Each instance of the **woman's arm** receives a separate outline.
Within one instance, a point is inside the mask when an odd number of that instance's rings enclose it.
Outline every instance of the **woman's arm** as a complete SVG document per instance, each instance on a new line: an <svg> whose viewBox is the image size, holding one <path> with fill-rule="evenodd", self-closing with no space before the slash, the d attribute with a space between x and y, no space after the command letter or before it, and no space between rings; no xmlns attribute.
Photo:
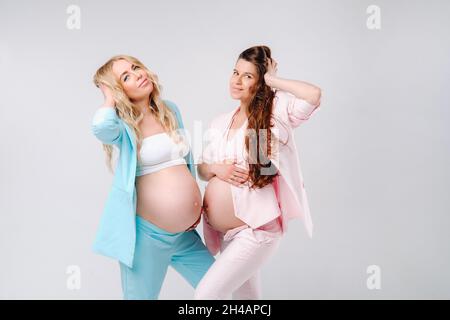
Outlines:
<svg viewBox="0 0 450 320"><path fill-rule="evenodd" d="M199 164L198 167L199 176L203 181L208 181L215 176L224 181L239 187L248 180L249 175L249 171L236 166L234 159L228 159L221 163L210 163L212 164L203 163Z"/></svg>
<svg viewBox="0 0 450 320"><path fill-rule="evenodd" d="M318 87L303 81L297 80L293 80L283 79L276 76L268 76L266 82L270 87L293 94L297 98L302 99L314 106L318 106L320 104L321 94L321 89Z"/></svg>
<svg viewBox="0 0 450 320"><path fill-rule="evenodd" d="M291 127L295 128L309 119L319 108L321 101L321 89L313 84L298 80L291 80L279 78L276 74L277 68L276 69L277 64L274 60L269 63L267 71L264 77L267 85L277 90L276 96L277 98L277 103L274 112L290 123Z"/></svg>
<svg viewBox="0 0 450 320"><path fill-rule="evenodd" d="M101 89L104 95L105 99L103 104L95 113L92 121L91 128L93 133L102 143L107 144L118 144L120 140L122 135L122 131L121 124L117 115L114 108L115 104L112 94L111 89L102 84L98 87Z"/></svg>
<svg viewBox="0 0 450 320"><path fill-rule="evenodd" d="M101 106L96 112L93 118L91 128L93 133L102 143L107 144L118 144L121 138L122 134L121 126L117 116L114 108L109 106Z"/></svg>
<svg viewBox="0 0 450 320"><path fill-rule="evenodd" d="M277 69L277 62L272 59L269 63L268 69L264 77L266 84L271 87L279 90L288 92L292 94L297 98L302 99L314 106L318 106L320 104L321 94L321 89L313 84L308 83L304 81L283 79L276 75Z"/></svg>

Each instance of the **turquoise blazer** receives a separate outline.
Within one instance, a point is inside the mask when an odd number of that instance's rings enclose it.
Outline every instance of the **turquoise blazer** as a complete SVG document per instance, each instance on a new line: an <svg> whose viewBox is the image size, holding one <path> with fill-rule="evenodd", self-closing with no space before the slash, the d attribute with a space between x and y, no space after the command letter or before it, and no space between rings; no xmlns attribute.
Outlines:
<svg viewBox="0 0 450 320"><path fill-rule="evenodd" d="M119 148L120 152L114 175L113 182L105 204L93 246L93 251L103 255L117 260L132 268L135 248L136 230L135 222L137 197L135 185L135 179L137 162L136 141L132 130L116 113L115 109L111 107L101 107L95 113L92 122L92 132L102 143L106 144L115 145ZM184 127L179 109L173 102L164 100L164 103L174 112L178 124L178 128L184 129ZM196 178L196 173L191 150L185 157L189 169L194 178Z"/></svg>

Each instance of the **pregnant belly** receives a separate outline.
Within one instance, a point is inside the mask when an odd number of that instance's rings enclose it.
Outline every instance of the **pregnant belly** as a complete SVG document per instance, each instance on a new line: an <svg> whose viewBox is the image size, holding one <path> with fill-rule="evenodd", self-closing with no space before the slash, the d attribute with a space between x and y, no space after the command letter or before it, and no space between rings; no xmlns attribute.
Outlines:
<svg viewBox="0 0 450 320"><path fill-rule="evenodd" d="M205 205L207 218L209 223L214 229L224 233L229 230L246 224L244 222L235 216L231 189L231 185L217 177L214 177L209 180L205 190L203 205Z"/></svg>
<svg viewBox="0 0 450 320"><path fill-rule="evenodd" d="M201 212L201 194L198 186L185 164L166 168L153 173L137 177L136 178L137 204L136 213L144 219L169 232L180 232L184 231L194 224L200 216Z"/></svg>

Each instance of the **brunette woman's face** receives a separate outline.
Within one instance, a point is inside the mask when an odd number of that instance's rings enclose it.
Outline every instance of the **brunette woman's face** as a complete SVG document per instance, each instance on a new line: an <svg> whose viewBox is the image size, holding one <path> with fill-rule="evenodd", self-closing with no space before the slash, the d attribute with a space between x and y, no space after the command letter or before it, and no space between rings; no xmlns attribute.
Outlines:
<svg viewBox="0 0 450 320"><path fill-rule="evenodd" d="M144 98L149 96L153 89L153 85L144 69L138 66L133 64L126 60L122 59L114 62L112 68L113 72L122 86L126 94L131 101L138 101Z"/></svg>
<svg viewBox="0 0 450 320"><path fill-rule="evenodd" d="M236 64L232 75L230 79L229 86L230 94L233 99L244 101L249 101L253 96L255 92L258 81L258 75L256 66L254 64L243 59L239 59Z"/></svg>

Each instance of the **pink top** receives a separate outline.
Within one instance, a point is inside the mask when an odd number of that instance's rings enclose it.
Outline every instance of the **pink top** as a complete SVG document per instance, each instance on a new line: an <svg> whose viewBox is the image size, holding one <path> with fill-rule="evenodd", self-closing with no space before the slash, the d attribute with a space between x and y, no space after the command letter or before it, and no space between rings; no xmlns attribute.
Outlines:
<svg viewBox="0 0 450 320"><path fill-rule="evenodd" d="M320 104L316 106L312 105L305 100L297 98L288 92L277 91L274 99L273 114L273 124L272 133L283 142L278 144L271 157L272 162L279 171L279 175L272 184L260 189L253 190L247 187L236 187L231 185L235 214L242 220L254 228L261 226L279 216L283 232L287 229L285 221L297 217L303 220L307 233L311 238L313 227L296 145L293 130L311 117L319 108ZM225 140L233 117L240 107L236 107L233 111L219 115L211 123L207 135L208 143L202 154L203 162L208 163L220 162L227 158L236 156L238 164L244 168L248 169L248 165L244 159L244 132L243 128L247 128L247 120L237 132L228 145ZM220 233L211 228L203 218L203 226L205 241L208 248L214 256L220 248Z"/></svg>
<svg viewBox="0 0 450 320"><path fill-rule="evenodd" d="M230 184L235 216L244 222L249 226L255 229L277 218L281 214L274 188L272 184L267 185L262 188L250 188L250 181L238 187ZM210 142L203 152L203 161L208 163L221 162L227 159L236 159L236 166L249 170L249 165L247 160L247 154L245 146L245 133L247 128L248 120L238 129L230 129L233 121L233 115L224 133L225 134L215 136L213 141ZM233 114L234 115L239 111L239 107Z"/></svg>

